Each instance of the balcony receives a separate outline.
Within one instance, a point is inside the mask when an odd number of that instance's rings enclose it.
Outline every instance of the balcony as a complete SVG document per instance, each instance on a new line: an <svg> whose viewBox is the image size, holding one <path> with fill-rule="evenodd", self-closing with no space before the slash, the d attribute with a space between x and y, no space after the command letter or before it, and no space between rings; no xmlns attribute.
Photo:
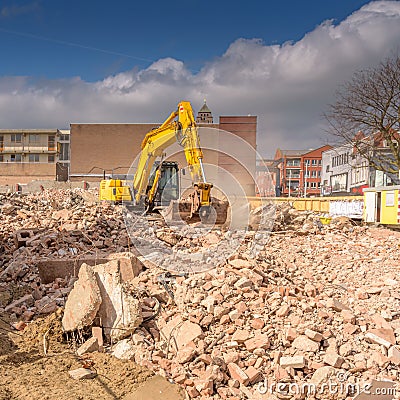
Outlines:
<svg viewBox="0 0 400 400"><path fill-rule="evenodd" d="M299 179L300 177L300 171L298 170L288 170L290 171L286 171L286 178L289 179Z"/></svg>

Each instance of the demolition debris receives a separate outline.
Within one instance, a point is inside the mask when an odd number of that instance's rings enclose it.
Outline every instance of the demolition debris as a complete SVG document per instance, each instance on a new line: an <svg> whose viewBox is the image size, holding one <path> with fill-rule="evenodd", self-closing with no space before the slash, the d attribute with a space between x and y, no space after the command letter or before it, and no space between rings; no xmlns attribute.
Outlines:
<svg viewBox="0 0 400 400"><path fill-rule="evenodd" d="M266 381L284 386L270 398L291 399L290 385L311 383L320 386L327 382L359 384L374 380L400 381L400 291L398 269L400 264L399 233L382 228L355 225L347 218L333 218L330 225L321 225L317 214L293 210L289 204L277 207L271 236L256 257L247 257L248 249L256 232L246 231L236 252L227 257L224 264L200 273L169 273L135 250L124 225L121 206L95 202L88 191L46 191L42 194L19 197L4 196L0 198L1 221L0 229L0 314L24 335L24 329L41 316L59 313L65 338L82 337L76 352L81 357L99 352L137 364L175 383L192 399L260 399L260 384ZM211 230L203 236L175 237L174 229L155 218L153 234L169 246L206 247L217 243L227 232L222 228ZM96 370L88 364L70 371L71 379L93 379ZM351 393L318 393L304 394L302 398L335 399L351 397Z"/></svg>

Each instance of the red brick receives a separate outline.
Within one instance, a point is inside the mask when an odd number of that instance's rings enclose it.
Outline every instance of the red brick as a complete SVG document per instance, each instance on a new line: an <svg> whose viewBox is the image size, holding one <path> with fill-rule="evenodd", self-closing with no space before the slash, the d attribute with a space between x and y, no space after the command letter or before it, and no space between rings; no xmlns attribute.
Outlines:
<svg viewBox="0 0 400 400"><path fill-rule="evenodd" d="M267 335L265 334L260 334L255 336L255 337L244 342L245 346L248 351L252 351L258 348L262 348L267 349L270 345L270 341Z"/></svg>
<svg viewBox="0 0 400 400"><path fill-rule="evenodd" d="M229 363L227 367L230 375L232 379L239 381L242 385L247 385L249 381L249 377L246 374L237 364L233 363Z"/></svg>

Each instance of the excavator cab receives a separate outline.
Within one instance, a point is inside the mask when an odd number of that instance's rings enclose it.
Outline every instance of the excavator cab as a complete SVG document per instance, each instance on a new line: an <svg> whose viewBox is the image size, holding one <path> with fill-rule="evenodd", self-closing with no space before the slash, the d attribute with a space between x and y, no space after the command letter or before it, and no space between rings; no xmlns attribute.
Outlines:
<svg viewBox="0 0 400 400"><path fill-rule="evenodd" d="M179 183L179 174L178 163L173 161L164 161L160 163L158 160L153 166L146 192L147 194L152 189L156 175L157 170L160 170L160 175L155 192L152 203L147 206L150 206L149 211L156 210L161 207L165 207L169 205L171 201L179 199L180 192Z"/></svg>

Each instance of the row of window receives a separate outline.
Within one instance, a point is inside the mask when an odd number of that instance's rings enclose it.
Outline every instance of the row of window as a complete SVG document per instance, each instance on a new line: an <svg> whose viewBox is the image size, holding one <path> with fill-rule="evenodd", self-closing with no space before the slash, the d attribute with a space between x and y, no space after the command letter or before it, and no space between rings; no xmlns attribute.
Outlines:
<svg viewBox="0 0 400 400"><path fill-rule="evenodd" d="M369 169L367 165L367 162L363 162L358 168L353 168L351 171L351 180L353 184L356 184L363 183L368 179L368 175Z"/></svg>
<svg viewBox="0 0 400 400"><path fill-rule="evenodd" d="M40 154L29 154L28 159L30 163L39 163L40 161ZM22 154L18 153L14 154L10 154L10 162L22 162ZM47 158L48 163L54 163L55 161L55 155L53 154L49 154L48 153ZM4 162L4 155L0 153L0 162Z"/></svg>
<svg viewBox="0 0 400 400"><path fill-rule="evenodd" d="M349 160L349 153L344 153L337 156L332 157L332 166L334 167L346 164L348 164Z"/></svg>
<svg viewBox="0 0 400 400"><path fill-rule="evenodd" d="M321 166L322 162L322 160L320 159L306 159L305 161L305 165L308 166Z"/></svg>
<svg viewBox="0 0 400 400"><path fill-rule="evenodd" d="M321 176L321 171L319 170L311 170L313 171L308 170L304 172L304 176L307 178L320 178ZM298 170L286 170L286 178L292 178L297 179L295 178L300 178L300 171Z"/></svg>
<svg viewBox="0 0 400 400"><path fill-rule="evenodd" d="M306 188L309 189L316 189L321 187L321 182L306 182L305 185ZM293 190L298 189L300 185L299 182L300 181L292 181L294 182L290 182L290 186L291 190ZM287 190L289 187L289 183L287 180L286 185ZM302 187L304 187L305 186L303 184Z"/></svg>
<svg viewBox="0 0 400 400"><path fill-rule="evenodd" d="M11 134L10 137L11 143L18 144L22 143L23 137L24 136L20 133L15 133L17 134ZM39 143L42 135L36 134L29 134L29 143ZM51 147L55 147L55 135L49 135L48 138L48 146ZM4 144L4 135L0 135L0 146ZM69 135L65 135L63 136L67 136Z"/></svg>
<svg viewBox="0 0 400 400"><path fill-rule="evenodd" d="M311 171L307 170L309 171L305 171L305 177L307 178L311 177L312 178L318 178L316 177L320 178L321 176L321 172L320 170L316 171L316 170Z"/></svg>
<svg viewBox="0 0 400 400"><path fill-rule="evenodd" d="M322 162L322 160L320 159L306 159L305 161L305 165L308 166L321 166ZM299 167L301 163L300 159L288 159L286 162L286 166L289 167Z"/></svg>

